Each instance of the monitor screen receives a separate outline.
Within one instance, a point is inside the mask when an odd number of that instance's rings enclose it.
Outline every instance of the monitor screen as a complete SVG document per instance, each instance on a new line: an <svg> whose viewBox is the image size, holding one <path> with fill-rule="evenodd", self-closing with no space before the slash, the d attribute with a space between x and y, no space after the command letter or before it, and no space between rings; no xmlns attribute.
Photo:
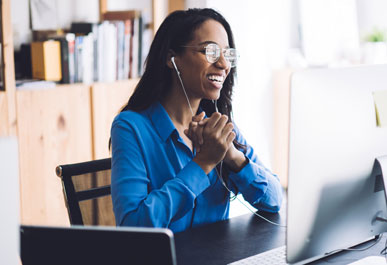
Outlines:
<svg viewBox="0 0 387 265"><path fill-rule="evenodd" d="M287 259L289 263L314 260L340 249L347 248L368 240L379 234L387 231L387 223L376 220L377 216L387 218L386 203L382 174L375 174L375 158L387 156L387 127L378 120L375 95L387 89L387 64L346 68L311 69L297 72L292 75L290 93L290 109L288 191Z"/></svg>

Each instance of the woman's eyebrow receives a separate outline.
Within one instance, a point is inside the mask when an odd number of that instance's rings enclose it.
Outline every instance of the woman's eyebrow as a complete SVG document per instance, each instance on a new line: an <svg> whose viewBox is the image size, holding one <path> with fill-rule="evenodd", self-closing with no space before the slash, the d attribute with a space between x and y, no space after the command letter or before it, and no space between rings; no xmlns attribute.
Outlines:
<svg viewBox="0 0 387 265"><path fill-rule="evenodd" d="M217 42L213 41L205 41L200 43L199 42L198 46L208 44L218 44L216 45L220 46ZM225 48L230 48L228 44Z"/></svg>
<svg viewBox="0 0 387 265"><path fill-rule="evenodd" d="M197 45L211 44L219 44L213 41L205 41L200 43Z"/></svg>

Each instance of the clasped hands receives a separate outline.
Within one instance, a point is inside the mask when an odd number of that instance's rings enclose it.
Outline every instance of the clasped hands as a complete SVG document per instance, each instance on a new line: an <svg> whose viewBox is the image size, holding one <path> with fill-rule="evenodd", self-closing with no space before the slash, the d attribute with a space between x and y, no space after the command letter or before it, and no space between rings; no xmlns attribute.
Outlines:
<svg viewBox="0 0 387 265"><path fill-rule="evenodd" d="M234 171L239 171L244 164L246 159L243 153L235 148L232 141L235 139L236 135L233 129L234 127L232 123L228 121L228 116L215 111L209 118L204 118L205 114L206 113L203 112L193 117L188 128L184 132L187 136L191 140L196 151L196 155L194 160L207 174L222 160Z"/></svg>

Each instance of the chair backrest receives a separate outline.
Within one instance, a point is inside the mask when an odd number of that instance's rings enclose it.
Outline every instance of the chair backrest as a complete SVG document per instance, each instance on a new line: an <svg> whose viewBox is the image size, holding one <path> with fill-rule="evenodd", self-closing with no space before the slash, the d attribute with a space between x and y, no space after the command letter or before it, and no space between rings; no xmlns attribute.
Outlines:
<svg viewBox="0 0 387 265"><path fill-rule="evenodd" d="M111 164L111 158L104 159L96 160L81 163L62 165L56 167L56 175L61 178L66 205L68 212L71 225L96 225L115 226L115 220L112 206L110 182Z"/></svg>

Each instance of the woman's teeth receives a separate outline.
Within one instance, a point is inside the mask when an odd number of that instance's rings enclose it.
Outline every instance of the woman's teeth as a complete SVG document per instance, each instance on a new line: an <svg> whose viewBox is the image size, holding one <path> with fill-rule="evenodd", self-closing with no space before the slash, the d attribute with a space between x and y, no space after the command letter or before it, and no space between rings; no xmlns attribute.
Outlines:
<svg viewBox="0 0 387 265"><path fill-rule="evenodd" d="M223 80L223 76L215 75L209 75L208 78L210 81L223 82L224 78Z"/></svg>

